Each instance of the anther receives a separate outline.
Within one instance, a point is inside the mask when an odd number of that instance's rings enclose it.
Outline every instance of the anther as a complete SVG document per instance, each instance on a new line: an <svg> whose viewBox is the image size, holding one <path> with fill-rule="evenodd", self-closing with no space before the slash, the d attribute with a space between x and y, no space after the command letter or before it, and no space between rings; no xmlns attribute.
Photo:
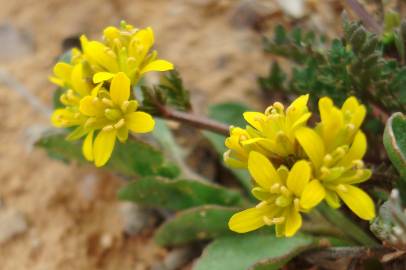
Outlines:
<svg viewBox="0 0 406 270"><path fill-rule="evenodd" d="M347 192L348 190L343 184L339 184L337 187L338 190L343 192Z"/></svg>
<svg viewBox="0 0 406 270"><path fill-rule="evenodd" d="M268 218L270 217L264 216L263 215L263 220L265 224L270 226L274 224L272 220L273 219Z"/></svg>
<svg viewBox="0 0 406 270"><path fill-rule="evenodd" d="M111 125L107 125L109 126L105 126L102 130L103 131L110 131L114 130L114 127Z"/></svg>
<svg viewBox="0 0 406 270"><path fill-rule="evenodd" d="M103 98L102 100L103 104L107 105L108 106L113 107L114 106L113 102L109 99L107 98Z"/></svg>
<svg viewBox="0 0 406 270"><path fill-rule="evenodd" d="M123 112L127 112L128 107L130 103L127 99L126 101L124 101L121 105L121 109Z"/></svg>
<svg viewBox="0 0 406 270"><path fill-rule="evenodd" d="M270 192L273 193L279 193L280 191L280 187L281 187L280 183L276 183L272 185L270 189Z"/></svg>
<svg viewBox="0 0 406 270"><path fill-rule="evenodd" d="M284 186L283 185L280 189L281 193L286 196L287 196L287 197L291 195L291 192Z"/></svg>
<svg viewBox="0 0 406 270"><path fill-rule="evenodd" d="M258 208L261 208L267 205L268 203L265 201L263 201L259 203L254 207Z"/></svg>
<svg viewBox="0 0 406 270"><path fill-rule="evenodd" d="M121 119L115 124L114 123L114 128L117 129L118 129L125 125L125 121L123 118Z"/></svg>
<svg viewBox="0 0 406 270"><path fill-rule="evenodd" d="M280 224L284 222L285 221L285 217L274 217L276 218L272 218L272 223L275 224Z"/></svg>
<svg viewBox="0 0 406 270"><path fill-rule="evenodd" d="M364 168L364 162L361 160L353 160L352 163L355 168L360 169Z"/></svg>
<svg viewBox="0 0 406 270"><path fill-rule="evenodd" d="M333 160L333 159L332 155L328 154L326 155L325 155L323 159L323 163L326 165L329 165Z"/></svg>

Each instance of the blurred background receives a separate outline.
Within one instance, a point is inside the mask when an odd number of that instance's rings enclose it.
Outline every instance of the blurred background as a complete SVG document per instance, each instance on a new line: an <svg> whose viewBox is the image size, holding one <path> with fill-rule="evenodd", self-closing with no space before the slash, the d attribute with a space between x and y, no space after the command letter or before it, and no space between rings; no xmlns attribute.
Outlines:
<svg viewBox="0 0 406 270"><path fill-rule="evenodd" d="M39 269L118 269L123 270L180 269L175 265L190 255L187 250L166 250L155 245L152 240L154 220L135 206L116 201L116 191L124 182L114 176L94 168L69 165L49 159L43 150L33 148L33 143L42 130L50 126L49 114L54 86L47 80L58 56L67 48L75 45L78 37L83 33L94 39L100 39L103 28L109 25L117 25L123 19L139 28L150 26L155 30L157 48L161 58L174 62L191 94L196 113L205 113L208 104L223 101L241 101L261 111L266 107L257 82L257 76L267 74L272 58L262 52L261 35L270 35L278 23L290 28L299 25L330 37L336 37L341 31L340 15L345 7L345 1L289 0L119 0L13 0L0 0L0 228L0 270ZM190 269L191 263L186 263L185 269Z"/></svg>

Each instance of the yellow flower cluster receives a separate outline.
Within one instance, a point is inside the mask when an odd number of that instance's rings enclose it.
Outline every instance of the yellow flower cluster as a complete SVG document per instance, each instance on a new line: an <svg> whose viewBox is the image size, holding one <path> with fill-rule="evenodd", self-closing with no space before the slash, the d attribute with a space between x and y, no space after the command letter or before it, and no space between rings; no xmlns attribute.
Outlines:
<svg viewBox="0 0 406 270"><path fill-rule="evenodd" d="M85 136L82 151L87 160L92 161L99 167L107 163L113 151L116 139L123 143L127 140L129 131L137 133L143 133L152 131L155 123L151 115L137 110L138 103L133 96L132 89L144 74L151 71L164 71L173 69L173 65L165 60L157 59L157 51L151 51L154 41L154 35L151 28L137 29L132 26L122 22L120 28L109 26L104 31L104 42L90 41L84 36L81 37L81 50L74 48L72 52L70 63L60 62L54 66L54 75L49 79L63 89L64 93L60 96L60 100L64 107L55 110L51 118L52 122L56 127L67 128L74 128L66 139L76 140Z"/></svg>
<svg viewBox="0 0 406 270"><path fill-rule="evenodd" d="M341 199L356 215L365 220L372 220L375 216L375 208L372 199L361 189L355 185L370 179L371 171L366 169L362 160L367 148L366 138L360 127L366 115L366 108L359 103L355 97L349 97L340 109L335 107L331 99L327 97L319 99L319 108L321 121L313 128L308 127L307 121L311 115L307 107L308 95L303 95L298 98L285 110L282 104L277 102L268 108L265 113L249 112L244 113L244 118L250 124L246 129L231 127L230 136L225 143L229 150L224 154L225 161L229 166L248 169L255 183L252 194L261 202L256 206L233 215L229 222L230 229L236 232L242 233L254 230L265 225L275 225L277 236L284 236L288 237L294 235L301 226L302 221L300 212L307 212L324 200L333 208L338 208L341 204Z"/></svg>

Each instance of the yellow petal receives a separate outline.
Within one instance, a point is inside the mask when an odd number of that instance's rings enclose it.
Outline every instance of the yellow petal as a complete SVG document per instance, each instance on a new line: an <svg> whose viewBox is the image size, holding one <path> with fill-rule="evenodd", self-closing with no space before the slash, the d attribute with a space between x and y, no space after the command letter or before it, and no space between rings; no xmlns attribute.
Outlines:
<svg viewBox="0 0 406 270"><path fill-rule="evenodd" d="M173 64L168 61L164 60L156 60L147 64L140 72L141 75L147 72L154 71L166 71L171 70L174 68Z"/></svg>
<svg viewBox="0 0 406 270"><path fill-rule="evenodd" d="M236 159L229 156L229 155L230 154L226 155L227 151L223 156L224 157L224 161L226 165L232 168L238 168L242 169L243 168L247 168L247 162L244 162Z"/></svg>
<svg viewBox="0 0 406 270"><path fill-rule="evenodd" d="M365 154L367 149L367 142L365 134L361 131L358 131L348 152L342 159L338 164L337 166L349 166L355 160L361 160Z"/></svg>
<svg viewBox="0 0 406 270"><path fill-rule="evenodd" d="M261 122L265 120L266 118L266 117L263 113L255 112L244 112L243 115L244 119L252 126L256 129L260 131L262 131L262 127Z"/></svg>
<svg viewBox="0 0 406 270"><path fill-rule="evenodd" d="M125 118L126 124L129 130L136 133L146 133L152 131L154 128L155 122L151 115L147 113L144 112L140 112L136 111L138 112L133 112L126 115Z"/></svg>
<svg viewBox="0 0 406 270"><path fill-rule="evenodd" d="M266 212L264 208L268 208L266 207L257 208L253 207L255 208L250 208L235 214L231 217L228 223L229 228L233 231L239 233L244 233L255 230L265 225L263 218L263 217Z"/></svg>
<svg viewBox="0 0 406 270"><path fill-rule="evenodd" d="M345 101L342 106L342 110L343 112L350 111L352 112L356 110L359 105L358 100L353 96L349 96Z"/></svg>
<svg viewBox="0 0 406 270"><path fill-rule="evenodd" d="M275 183L279 183L280 181L279 176L276 171L271 162L264 156L257 152L253 151L249 153L248 164L248 169L251 175L257 184L263 188L267 190Z"/></svg>
<svg viewBox="0 0 406 270"><path fill-rule="evenodd" d="M113 102L118 105L119 105L120 107L123 102L128 100L130 96L130 81L128 77L122 72L118 72L114 77L111 82L110 91L110 96Z"/></svg>
<svg viewBox="0 0 406 270"><path fill-rule="evenodd" d="M293 123L291 128L292 130L297 128L302 125L306 125L305 124L310 117L311 117L311 113L305 113L302 115L294 122Z"/></svg>
<svg viewBox="0 0 406 270"><path fill-rule="evenodd" d="M325 149L324 144L320 136L312 129L303 127L303 128L298 129L295 134L297 139L299 143L302 147L307 155L313 163L316 169L318 169L322 164L323 159L325 154Z"/></svg>
<svg viewBox="0 0 406 270"><path fill-rule="evenodd" d="M289 207L285 213L286 222L285 223L285 235L286 237L290 237L294 235L302 225L302 219L300 213L293 207Z"/></svg>
<svg viewBox="0 0 406 270"><path fill-rule="evenodd" d="M87 116L100 116L104 115L104 107L102 103L97 100L95 102L94 99L92 96L87 96L80 100L80 102L79 109L81 113Z"/></svg>
<svg viewBox="0 0 406 270"><path fill-rule="evenodd" d="M53 70L54 74L59 78L65 81L65 82L69 82L70 80L71 73L73 68L72 65L63 62L59 62L54 66Z"/></svg>
<svg viewBox="0 0 406 270"><path fill-rule="evenodd" d="M114 74L109 72L100 72L96 73L93 77L93 83L97 84L101 82L107 81L114 77Z"/></svg>
<svg viewBox="0 0 406 270"><path fill-rule="evenodd" d="M95 165L98 167L105 165L110 158L114 148L116 137L116 129L106 130L101 130L97 136L94 142L94 146L93 156L94 154Z"/></svg>
<svg viewBox="0 0 406 270"><path fill-rule="evenodd" d="M82 152L87 161L92 161L94 160L93 151L93 139L94 131L90 131L83 142L82 148Z"/></svg>
<svg viewBox="0 0 406 270"><path fill-rule="evenodd" d="M104 69L114 73L118 71L119 67L115 55L111 53L108 51L112 52L107 46L100 42L96 41L89 41L83 42L81 39L82 43L86 46L81 45L83 46L84 54L88 57L90 62L93 64L99 65Z"/></svg>
<svg viewBox="0 0 406 270"><path fill-rule="evenodd" d="M309 100L309 94L305 94L307 95L302 95L297 98L293 101L289 107L296 107L301 109L306 108L307 108L308 98Z"/></svg>
<svg viewBox="0 0 406 270"><path fill-rule="evenodd" d="M332 143L337 135L337 133L344 125L343 113L339 109L335 107L331 99L327 97L324 97L319 100L319 108L322 128L323 137L328 146Z"/></svg>
<svg viewBox="0 0 406 270"><path fill-rule="evenodd" d="M286 110L288 122L292 125L304 114L308 111L307 104L309 98L309 94L305 94L307 95L298 96L300 97L296 98ZM306 121L310 115L310 113L305 120L302 119L301 121Z"/></svg>
<svg viewBox="0 0 406 270"><path fill-rule="evenodd" d="M318 204L324 199L325 195L325 190L324 188L318 180L311 180L306 186L303 191L302 195L300 199L300 206L305 209L310 209L314 207Z"/></svg>
<svg viewBox="0 0 406 270"><path fill-rule="evenodd" d="M361 125L362 123L365 118L366 114L366 110L365 106L361 105L356 109L356 110L353 115L351 121L351 122L357 130Z"/></svg>
<svg viewBox="0 0 406 270"><path fill-rule="evenodd" d="M74 66L72 70L71 77L71 81L73 90L83 97L89 94L91 86L89 85L84 77L83 72L83 68L81 63L79 63Z"/></svg>
<svg viewBox="0 0 406 270"><path fill-rule="evenodd" d="M311 168L308 162L304 160L299 160L301 161L296 162L293 166L289 173L287 180L287 185L288 189L292 191L296 196L300 197L307 183L309 182L311 174Z"/></svg>
<svg viewBox="0 0 406 270"><path fill-rule="evenodd" d="M367 193L366 193L361 189L352 185L344 185L345 192L341 189L337 189L337 193L344 202L356 215L365 220L372 220L375 216L375 208L374 204L372 200Z"/></svg>

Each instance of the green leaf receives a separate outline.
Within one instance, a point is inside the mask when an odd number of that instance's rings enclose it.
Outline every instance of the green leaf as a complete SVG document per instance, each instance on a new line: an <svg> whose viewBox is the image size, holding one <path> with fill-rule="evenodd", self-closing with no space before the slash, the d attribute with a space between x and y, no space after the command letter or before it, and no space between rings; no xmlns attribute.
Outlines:
<svg viewBox="0 0 406 270"><path fill-rule="evenodd" d="M315 239L302 233L290 238L278 238L268 233L254 233L242 235L225 236L216 240L207 246L202 256L197 262L193 270L223 270L227 269L238 270L245 270L249 269L254 270L269 270L278 269L285 264L292 258L304 251L311 248L315 247L316 243Z"/></svg>
<svg viewBox="0 0 406 270"><path fill-rule="evenodd" d="M222 103L210 106L209 109L209 117L226 124L230 125L243 127L247 125L243 117L243 113L250 110L247 106L239 103L226 102L228 103ZM202 134L204 134L212 144L221 159L223 159L223 154L227 149L224 144L225 138L224 136L210 132L206 131ZM247 171L243 170L238 170L229 168L233 174L245 189L249 192L252 186L250 181L250 177Z"/></svg>
<svg viewBox="0 0 406 270"><path fill-rule="evenodd" d="M155 149L151 146L135 139L129 139L125 144L117 143L111 158L107 164L106 168L123 175L132 177L133 176L141 176L162 175L176 177L178 174L176 170L169 164L164 164L164 160L161 152ZM45 149L51 157L67 162L76 161L82 164L89 163L82 157L81 146L81 141L72 142L65 139L67 133L63 131L52 131L45 134L36 142L36 146L40 147Z"/></svg>
<svg viewBox="0 0 406 270"><path fill-rule="evenodd" d="M245 202L241 194L237 192L211 183L193 180L177 179L179 180L172 180L150 177L146 177L133 182L122 188L118 193L119 199L138 203L147 206L164 208L172 210L186 209L207 204L211 204L227 206L240 206Z"/></svg>
<svg viewBox="0 0 406 270"><path fill-rule="evenodd" d="M388 155L392 163L396 167L404 181L406 181L406 116L399 112L393 114L387 121L384 133L383 142Z"/></svg>
<svg viewBox="0 0 406 270"><path fill-rule="evenodd" d="M83 156L81 150L81 144L78 142L67 141L65 138L67 134L66 132L58 130L47 131L47 132L43 134L39 140L35 142L35 146L42 148L47 151L48 155L53 158L66 162L74 161L78 162L82 164L87 163Z"/></svg>
<svg viewBox="0 0 406 270"><path fill-rule="evenodd" d="M216 238L220 236L233 233L228 229L228 222L230 218L238 209L212 205L207 205L198 207L179 212L171 219L165 222L158 230L155 235L155 240L159 245L166 246L176 246L196 241Z"/></svg>

